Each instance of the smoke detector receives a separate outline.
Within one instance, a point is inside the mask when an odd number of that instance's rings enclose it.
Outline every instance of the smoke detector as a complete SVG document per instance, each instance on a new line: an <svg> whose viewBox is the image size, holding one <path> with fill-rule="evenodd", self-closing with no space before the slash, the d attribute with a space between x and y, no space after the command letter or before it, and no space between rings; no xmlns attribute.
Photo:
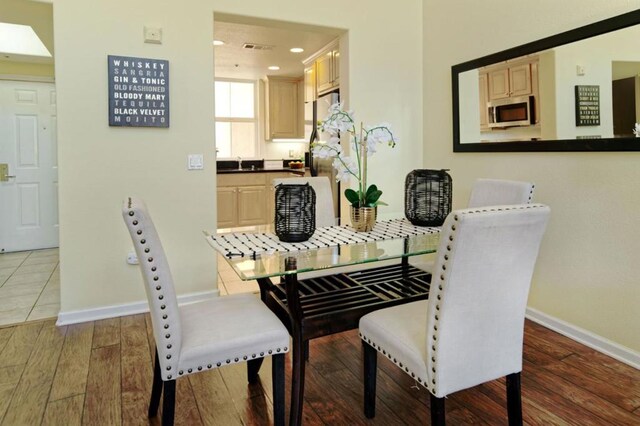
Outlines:
<svg viewBox="0 0 640 426"><path fill-rule="evenodd" d="M272 50L274 46L270 45L261 44L255 43L244 43L242 47L245 49L256 50Z"/></svg>

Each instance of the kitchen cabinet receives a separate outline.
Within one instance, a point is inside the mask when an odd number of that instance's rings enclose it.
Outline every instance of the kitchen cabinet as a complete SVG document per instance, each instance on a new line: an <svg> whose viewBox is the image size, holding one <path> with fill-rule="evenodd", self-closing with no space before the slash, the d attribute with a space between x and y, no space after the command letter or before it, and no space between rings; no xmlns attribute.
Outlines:
<svg viewBox="0 0 640 426"><path fill-rule="evenodd" d="M275 190L272 184L273 179L299 177L299 175L287 171L257 172L222 174L217 174L217 213L218 219L217 228L229 228L273 223L275 216ZM304 174L308 176L308 171Z"/></svg>
<svg viewBox="0 0 640 426"><path fill-rule="evenodd" d="M336 39L322 49L303 61L305 68L305 82L304 101L308 102L316 100L318 96L325 94L339 88L340 78L340 59L339 40Z"/></svg>
<svg viewBox="0 0 640 426"><path fill-rule="evenodd" d="M489 99L494 100L520 96L530 95L532 91L531 64L527 63L494 70L487 73L488 74Z"/></svg>
<svg viewBox="0 0 640 426"><path fill-rule="evenodd" d="M316 80L316 62L304 67L304 103L315 101L317 99Z"/></svg>
<svg viewBox="0 0 640 426"><path fill-rule="evenodd" d="M267 210L266 212L267 195L268 191L265 185L261 185L259 186L252 186L238 187L237 191L237 207L238 205L237 226L243 226L256 225L268 223Z"/></svg>
<svg viewBox="0 0 640 426"><path fill-rule="evenodd" d="M236 226L237 210L237 188L233 187L222 187L218 186L217 191L217 206L218 228L226 228Z"/></svg>
<svg viewBox="0 0 640 426"><path fill-rule="evenodd" d="M321 95L325 93L333 90L339 87L339 77L340 73L339 60L339 49L336 41L336 43L327 49L324 50L316 60L316 71L317 95Z"/></svg>
<svg viewBox="0 0 640 426"><path fill-rule="evenodd" d="M303 83L301 78L297 78L268 76L266 84L266 139L270 140L278 138L291 139L298 139L304 137L304 130L303 103L302 96Z"/></svg>

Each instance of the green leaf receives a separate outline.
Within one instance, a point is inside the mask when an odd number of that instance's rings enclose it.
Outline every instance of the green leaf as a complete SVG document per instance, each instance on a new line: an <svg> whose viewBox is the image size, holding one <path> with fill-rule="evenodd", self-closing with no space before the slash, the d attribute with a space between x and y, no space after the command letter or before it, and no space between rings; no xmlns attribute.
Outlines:
<svg viewBox="0 0 640 426"><path fill-rule="evenodd" d="M365 201L367 205L371 205L375 206L377 202L382 194L382 191L378 190L369 193L369 190L368 192Z"/></svg>
<svg viewBox="0 0 640 426"><path fill-rule="evenodd" d="M344 191L345 196L350 203L355 206L357 206L358 205L360 200L358 192L352 189L349 188Z"/></svg>
<svg viewBox="0 0 640 426"><path fill-rule="evenodd" d="M369 186L366 192L365 198L367 199L371 196L369 195L375 192L378 191L377 185L373 184Z"/></svg>

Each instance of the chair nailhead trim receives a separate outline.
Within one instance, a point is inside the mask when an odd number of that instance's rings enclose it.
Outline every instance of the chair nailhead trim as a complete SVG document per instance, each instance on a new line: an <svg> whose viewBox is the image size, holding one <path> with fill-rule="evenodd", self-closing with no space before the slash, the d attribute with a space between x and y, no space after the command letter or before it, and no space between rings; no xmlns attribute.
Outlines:
<svg viewBox="0 0 640 426"><path fill-rule="evenodd" d="M362 340L367 342L371 344L371 346L375 348L380 352L384 354L397 365L413 378L416 379L416 372L410 371L408 367L403 364L402 362L398 362L397 358L392 356L390 352L375 344L375 342L371 343L371 339L360 333ZM426 387L427 380L425 377L424 381L419 375L417 378L418 383L422 384Z"/></svg>
<svg viewBox="0 0 640 426"><path fill-rule="evenodd" d="M200 366L198 366L198 371L201 371L202 369L202 367Z"/></svg>
<svg viewBox="0 0 640 426"><path fill-rule="evenodd" d="M129 216L134 216L134 212L133 211L129 211Z"/></svg>
<svg viewBox="0 0 640 426"><path fill-rule="evenodd" d="M156 290L159 290L157 291L161 290L161 286L156 286Z"/></svg>
<svg viewBox="0 0 640 426"><path fill-rule="evenodd" d="M240 361L238 360L240 359L236 357L234 360L236 362Z"/></svg>
<svg viewBox="0 0 640 426"><path fill-rule="evenodd" d="M170 381L172 379L172 375L168 375L167 377Z"/></svg>
<svg viewBox="0 0 640 426"><path fill-rule="evenodd" d="M172 347L171 343L170 345L169 343L167 346L167 349L171 349Z"/></svg>
<svg viewBox="0 0 640 426"><path fill-rule="evenodd" d="M221 366L221 362L217 362L216 364L218 368L219 367Z"/></svg>
<svg viewBox="0 0 640 426"><path fill-rule="evenodd" d="M154 265L151 269L151 271L155 272L157 269Z"/></svg>
<svg viewBox="0 0 640 426"><path fill-rule="evenodd" d="M187 371L189 372L187 373L191 373L193 371L190 367Z"/></svg>
<svg viewBox="0 0 640 426"><path fill-rule="evenodd" d="M133 223L133 225L138 225L138 221L136 220L134 220Z"/></svg>
<svg viewBox="0 0 640 426"><path fill-rule="evenodd" d="M138 230L137 233L139 235L143 234L142 233L142 230Z"/></svg>
<svg viewBox="0 0 640 426"><path fill-rule="evenodd" d="M146 252L144 253L149 253L150 249L148 248L147 247L144 251Z"/></svg>
<svg viewBox="0 0 640 426"><path fill-rule="evenodd" d="M208 364L207 367L209 369L213 368L212 367L212 364Z"/></svg>
<svg viewBox="0 0 640 426"><path fill-rule="evenodd" d="M141 245L142 244L145 244L147 242L145 241L147 240L144 239L140 240Z"/></svg>

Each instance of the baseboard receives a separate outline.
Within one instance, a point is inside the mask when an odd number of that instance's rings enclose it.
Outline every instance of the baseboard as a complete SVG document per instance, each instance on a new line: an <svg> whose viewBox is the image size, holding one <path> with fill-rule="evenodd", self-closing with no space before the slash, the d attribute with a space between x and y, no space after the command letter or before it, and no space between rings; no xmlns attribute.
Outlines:
<svg viewBox="0 0 640 426"><path fill-rule="evenodd" d="M640 369L640 353L621 345L611 341L603 337L564 321L546 314L533 308L528 307L526 311L526 317L531 320L543 326L559 333L591 348L637 369Z"/></svg>
<svg viewBox="0 0 640 426"><path fill-rule="evenodd" d="M123 316L149 312L147 300L130 303L83 310L60 312L57 320L56 325L60 326ZM193 293L178 296L178 301L179 305L191 303L209 299L219 296L219 289L215 290Z"/></svg>

